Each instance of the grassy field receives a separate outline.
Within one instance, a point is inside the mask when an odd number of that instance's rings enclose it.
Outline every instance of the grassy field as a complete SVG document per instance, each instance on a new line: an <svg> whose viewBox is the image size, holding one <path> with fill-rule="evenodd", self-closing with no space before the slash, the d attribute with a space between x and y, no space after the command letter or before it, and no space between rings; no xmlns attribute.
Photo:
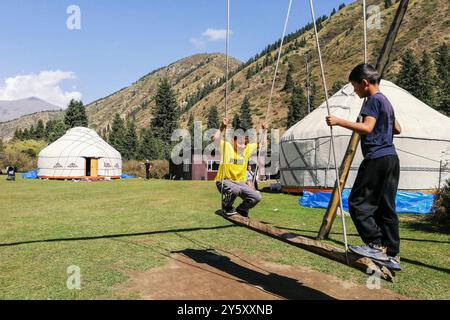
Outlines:
<svg viewBox="0 0 450 320"><path fill-rule="evenodd" d="M3 175L0 180L0 299L130 299L141 298L135 293L125 293L118 289L119 285L127 281L126 270L145 270L166 264L172 251L205 247L240 252L266 260L283 264L307 266L319 271L362 284L366 282L365 275L355 270L242 228L233 226L213 213L218 206L219 197L212 183L196 181L182 182L155 180L150 181L129 180L99 183L82 183L55 181L26 181L6 182ZM404 271L399 273L394 284L383 282L383 287L413 298L434 299L450 299L450 238L448 234L436 232L422 219L403 215L401 219L402 255ZM301 208L298 204L298 197L276 194L264 194L262 203L253 211L253 216L276 226L295 230L299 233L314 236L321 222L323 210ZM72 265L80 266L82 276L82 290L68 290L66 286L67 276L67 267ZM330 242L341 246L340 223L335 223ZM360 242L350 221L348 225L349 241L355 244Z"/></svg>

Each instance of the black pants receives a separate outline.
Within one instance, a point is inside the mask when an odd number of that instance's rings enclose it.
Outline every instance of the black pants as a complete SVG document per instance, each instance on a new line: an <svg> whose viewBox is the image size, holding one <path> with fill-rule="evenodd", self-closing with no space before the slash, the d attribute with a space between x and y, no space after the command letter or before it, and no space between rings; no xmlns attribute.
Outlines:
<svg viewBox="0 0 450 320"><path fill-rule="evenodd" d="M398 218L396 213L395 198L397 191L400 171L399 160L397 156L387 156L375 159L365 160L361 163L360 168L349 198L349 204L350 214L361 238L367 244L372 243L386 245L388 255L394 256L398 254L400 243Z"/></svg>

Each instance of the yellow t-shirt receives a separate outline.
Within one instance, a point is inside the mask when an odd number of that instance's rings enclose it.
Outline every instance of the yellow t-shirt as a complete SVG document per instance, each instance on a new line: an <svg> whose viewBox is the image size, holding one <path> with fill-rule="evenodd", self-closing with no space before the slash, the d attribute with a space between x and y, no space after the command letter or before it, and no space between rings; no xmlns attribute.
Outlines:
<svg viewBox="0 0 450 320"><path fill-rule="evenodd" d="M219 165L218 172L216 176L215 181L221 181L222 177L222 160L225 163L223 171L224 173L224 179L230 180L236 182L246 182L246 173L250 156L257 151L257 143L248 143L243 151L239 150L235 151L232 144L228 140L225 144L225 152L223 158L221 154L221 164ZM224 142L225 141L221 140L220 145L220 152L223 152L224 148ZM241 151L241 154L238 152Z"/></svg>

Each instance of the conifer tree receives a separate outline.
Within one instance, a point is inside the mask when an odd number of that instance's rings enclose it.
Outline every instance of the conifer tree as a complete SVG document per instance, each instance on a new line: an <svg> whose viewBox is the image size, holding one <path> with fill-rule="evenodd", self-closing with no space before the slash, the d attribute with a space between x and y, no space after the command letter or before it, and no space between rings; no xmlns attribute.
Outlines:
<svg viewBox="0 0 450 320"><path fill-rule="evenodd" d="M41 140L45 139L45 129L43 121L40 119L39 118L35 132L35 139L37 140Z"/></svg>
<svg viewBox="0 0 450 320"><path fill-rule="evenodd" d="M305 117L307 114L307 100L304 94L303 89L299 86L294 86L291 97L291 101L290 101L287 119L287 124L286 128L289 128Z"/></svg>
<svg viewBox="0 0 450 320"><path fill-rule="evenodd" d="M207 119L207 129L218 129L220 125L218 110L216 106L215 105L210 108Z"/></svg>
<svg viewBox="0 0 450 320"><path fill-rule="evenodd" d="M417 85L416 97L422 101L430 106L435 106L436 104L435 85L436 81L433 65L430 57L425 50L419 63L420 75L420 80Z"/></svg>
<svg viewBox="0 0 450 320"><path fill-rule="evenodd" d="M347 83L345 81L339 80L337 81L333 84L332 89L331 95L333 95L343 88Z"/></svg>
<svg viewBox="0 0 450 320"><path fill-rule="evenodd" d="M50 143L54 142L55 141L64 135L67 129L66 125L65 124L62 120L52 120L48 122L47 123L45 136L46 134L46 140Z"/></svg>
<svg viewBox="0 0 450 320"><path fill-rule="evenodd" d="M179 114L175 94L168 80L169 79L163 79L159 84L155 99L156 106L155 111L153 115L154 117L151 122L151 127L153 131L154 136L159 138L163 140L164 142L169 144L173 132L177 127L177 122Z"/></svg>
<svg viewBox="0 0 450 320"><path fill-rule="evenodd" d="M238 113L236 113L233 118L232 122L232 126L234 130L240 129L241 127L241 121Z"/></svg>
<svg viewBox="0 0 450 320"><path fill-rule="evenodd" d="M167 145L159 138L155 137L151 129L143 129L141 133L141 137L139 141L138 152L138 156L140 159L157 160L161 160L166 158L165 150Z"/></svg>
<svg viewBox="0 0 450 320"><path fill-rule="evenodd" d="M126 129L124 124L124 120L122 119L118 113L116 113L114 117L113 122L111 126L111 130L109 134L108 139L109 143L125 158L126 158L127 152L125 144Z"/></svg>
<svg viewBox="0 0 450 320"><path fill-rule="evenodd" d="M253 127L253 123L251 113L250 102L248 96L245 96L242 104L240 110L240 117L239 115L240 123L240 127L245 130L252 129Z"/></svg>
<svg viewBox="0 0 450 320"><path fill-rule="evenodd" d="M420 69L418 64L413 54L412 50L408 49L402 57L401 64L401 69L397 77L397 84L404 89L408 91L415 96L417 95L418 91L418 87L420 80Z"/></svg>
<svg viewBox="0 0 450 320"><path fill-rule="evenodd" d="M293 71L293 66L290 62L289 64L288 69L286 77L285 84L283 88L283 91L289 92L293 92L292 91L295 85L294 84L293 75L294 69Z"/></svg>
<svg viewBox="0 0 450 320"><path fill-rule="evenodd" d="M66 109L64 118L64 122L67 127L67 128L82 127L87 127L88 125L88 119L86 113L85 108L82 102L72 99L69 104L68 108Z"/></svg>
<svg viewBox="0 0 450 320"><path fill-rule="evenodd" d="M138 138L136 133L136 129L134 121L131 120L127 122L126 131L124 142L125 159L131 160L132 159L136 159L137 154Z"/></svg>
<svg viewBox="0 0 450 320"><path fill-rule="evenodd" d="M443 43L435 52L434 64L435 64L437 78L438 96L436 104L437 104L437 110L446 115L450 117L450 88L449 84L450 78L450 65L449 44Z"/></svg>

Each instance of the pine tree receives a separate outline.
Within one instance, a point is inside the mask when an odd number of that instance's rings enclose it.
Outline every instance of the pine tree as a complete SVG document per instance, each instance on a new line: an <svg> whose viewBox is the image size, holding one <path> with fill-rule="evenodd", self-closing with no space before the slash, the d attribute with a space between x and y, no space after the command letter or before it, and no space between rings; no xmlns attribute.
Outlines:
<svg viewBox="0 0 450 320"><path fill-rule="evenodd" d="M190 134L193 139L194 136L195 124L195 120L193 114L191 113L188 120L187 127Z"/></svg>
<svg viewBox="0 0 450 320"><path fill-rule="evenodd" d="M22 132L22 139L20 140L29 140L30 138L29 130L26 127Z"/></svg>
<svg viewBox="0 0 450 320"><path fill-rule="evenodd" d="M332 89L331 95L333 95L343 88L347 83L345 81L339 80L337 81L333 84Z"/></svg>
<svg viewBox="0 0 450 320"><path fill-rule="evenodd" d="M35 138L35 130L33 125L32 125L29 130L28 133L28 139L26 140L34 140Z"/></svg>
<svg viewBox="0 0 450 320"><path fill-rule="evenodd" d="M310 81L309 93L310 95L310 107L311 111L315 109L316 108L318 103L317 100L318 100L317 93L317 87L315 82L312 78Z"/></svg>
<svg viewBox="0 0 450 320"><path fill-rule="evenodd" d="M125 159L131 160L132 159L136 159L137 153L138 142L138 138L136 133L136 129L134 121L129 120L126 127L126 132L124 141Z"/></svg>
<svg viewBox="0 0 450 320"><path fill-rule="evenodd" d="M292 91L295 85L293 79L293 75L294 69L293 71L293 66L290 62L289 64L288 69L286 77L285 84L283 88L283 91L289 92L293 92Z"/></svg>
<svg viewBox="0 0 450 320"><path fill-rule="evenodd" d="M401 69L397 77L397 84L404 89L408 91L415 96L417 95L418 91L418 87L420 80L420 69L418 64L413 54L412 50L408 49L405 53L402 58L401 65Z"/></svg>
<svg viewBox="0 0 450 320"><path fill-rule="evenodd" d="M0 153L4 151L5 147L4 143L2 138L0 136Z"/></svg>
<svg viewBox="0 0 450 320"><path fill-rule="evenodd" d="M43 121L40 119L39 118L35 132L35 139L37 140L41 140L45 139L45 129Z"/></svg>
<svg viewBox="0 0 450 320"><path fill-rule="evenodd" d="M155 137L151 129L144 129L141 133L141 137L139 141L138 152L138 156L140 159L157 160L161 160L166 158L165 152L166 144L159 138Z"/></svg>
<svg viewBox="0 0 450 320"><path fill-rule="evenodd" d="M49 130L46 130L46 140L50 143L54 142L55 141L64 135L67 129L66 125L65 124L62 120L53 120L50 125L47 122L47 127L49 127Z"/></svg>
<svg viewBox="0 0 450 320"><path fill-rule="evenodd" d="M434 107L436 104L435 86L436 80L431 59L425 50L419 63L420 75L420 80L417 85L416 97L420 100L429 105Z"/></svg>
<svg viewBox="0 0 450 320"><path fill-rule="evenodd" d="M236 113L233 118L232 122L232 126L234 130L241 129L241 121L238 113Z"/></svg>
<svg viewBox="0 0 450 320"><path fill-rule="evenodd" d="M218 129L220 125L218 110L216 106L215 105L210 108L207 119L207 129Z"/></svg>
<svg viewBox="0 0 450 320"><path fill-rule="evenodd" d="M18 128L16 128L14 133L13 138L15 140L22 140L22 130Z"/></svg>
<svg viewBox="0 0 450 320"><path fill-rule="evenodd" d="M164 142L169 143L173 132L177 127L178 113L178 108L176 99L175 94L168 80L169 79L163 79L159 84L157 92L155 99L156 106L155 108L154 117L151 122L151 126L155 136L163 140Z"/></svg>
<svg viewBox="0 0 450 320"><path fill-rule="evenodd" d="M250 102L248 96L245 96L242 104L240 110L240 127L245 130L252 129L253 127L253 123L251 113Z"/></svg>
<svg viewBox="0 0 450 320"><path fill-rule="evenodd" d="M68 108L66 109L64 118L64 122L69 130L70 128L79 127L87 127L88 125L88 119L86 113L85 108L82 102L72 99L69 104Z"/></svg>
<svg viewBox="0 0 450 320"><path fill-rule="evenodd" d="M289 128L305 117L307 114L307 100L304 94L303 89L299 86L294 86L292 94L288 112L286 128Z"/></svg>
<svg viewBox="0 0 450 320"><path fill-rule="evenodd" d="M450 65L449 44L443 43L435 52L435 56L434 60L436 71L437 78L438 88L437 110L446 115L450 117L450 88L449 84L450 80Z"/></svg>
<svg viewBox="0 0 450 320"><path fill-rule="evenodd" d="M231 92L235 90L235 86L234 79L232 79L231 82L230 86L230 90Z"/></svg>
<svg viewBox="0 0 450 320"><path fill-rule="evenodd" d="M110 132L108 138L109 143L123 156L126 158L127 153L125 141L126 129L124 124L124 120L122 119L118 113L116 113L114 117Z"/></svg>

